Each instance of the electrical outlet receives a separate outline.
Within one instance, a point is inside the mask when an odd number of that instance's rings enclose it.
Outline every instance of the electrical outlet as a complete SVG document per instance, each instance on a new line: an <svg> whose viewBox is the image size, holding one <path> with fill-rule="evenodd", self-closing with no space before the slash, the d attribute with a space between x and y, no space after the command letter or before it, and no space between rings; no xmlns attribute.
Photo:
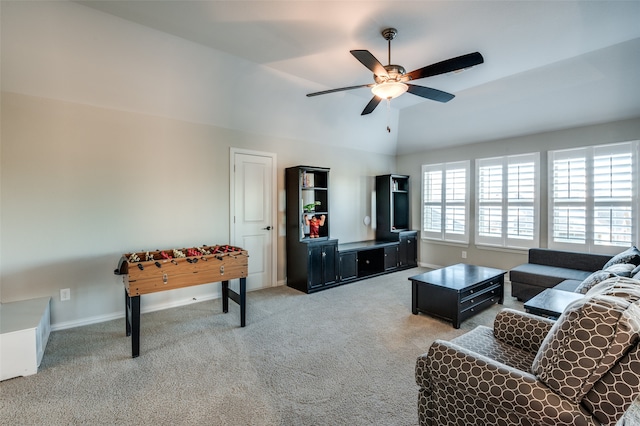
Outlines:
<svg viewBox="0 0 640 426"><path fill-rule="evenodd" d="M63 301L67 301L71 299L71 293L69 288L65 288L67 289L60 289L60 300Z"/></svg>
<svg viewBox="0 0 640 426"><path fill-rule="evenodd" d="M467 257L467 253L466 251L462 251L461 256L464 259L468 258Z"/></svg>

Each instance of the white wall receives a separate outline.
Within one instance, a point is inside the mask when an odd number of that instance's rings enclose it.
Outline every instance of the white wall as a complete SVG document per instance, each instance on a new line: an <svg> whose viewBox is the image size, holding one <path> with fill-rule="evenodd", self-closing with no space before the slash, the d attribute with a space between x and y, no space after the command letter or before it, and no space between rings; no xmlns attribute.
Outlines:
<svg viewBox="0 0 640 426"><path fill-rule="evenodd" d="M229 242L229 147L275 152L278 157L278 198L284 201L284 167L306 164L331 168L332 236L346 242L373 238L372 229L363 225L361 218L371 214L370 196L374 175L394 172L394 156L351 149L366 144L369 130L358 131L358 125L343 126L342 111L304 102L308 100L275 96L272 91L292 82L245 61L67 2L2 3L2 56L0 206L0 301L5 302L43 296L52 296L52 322L55 329L118 317L124 314L122 281L112 273L124 252L201 244L219 244ZM220 285L214 284L149 295L142 298L143 311L218 295ZM278 281L285 282L284 236L278 240ZM241 78L230 83L215 78L223 68L236 70ZM234 90L246 79L256 98ZM60 288L71 288L72 301L59 302ZM252 77L260 82L268 76L269 84L252 85ZM279 220L284 218L281 200Z"/></svg>
<svg viewBox="0 0 640 426"><path fill-rule="evenodd" d="M476 247L474 242L475 198L474 182L475 166L474 159L535 152L540 152L541 170L541 220L540 224L541 230L540 247L547 246L547 153L550 150L628 141L640 139L640 118L622 121L582 127L521 137L467 145L446 149L431 150L416 154L397 156L397 169L402 173L409 174L412 178L414 190L411 195L412 219L413 229L421 229L421 200L420 196L421 166L427 164L464 160L471 160L471 183L472 187L470 213L470 245L454 245L429 242L422 239L419 249L419 261L424 264L446 266L462 262L483 265L507 270L527 261L527 251L499 251ZM461 253L464 249L467 253L467 259L462 260Z"/></svg>

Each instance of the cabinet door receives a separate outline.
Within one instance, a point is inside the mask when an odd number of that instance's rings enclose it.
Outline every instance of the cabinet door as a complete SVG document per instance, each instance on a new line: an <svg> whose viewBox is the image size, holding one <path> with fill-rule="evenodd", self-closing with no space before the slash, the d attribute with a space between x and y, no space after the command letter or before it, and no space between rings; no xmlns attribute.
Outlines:
<svg viewBox="0 0 640 426"><path fill-rule="evenodd" d="M339 259L340 281L346 281L357 278L357 254L354 250L354 252L347 252L339 254Z"/></svg>
<svg viewBox="0 0 640 426"><path fill-rule="evenodd" d="M318 287L323 285L323 245L309 245L308 250L308 269L307 273L308 279L308 285L309 289Z"/></svg>
<svg viewBox="0 0 640 426"><path fill-rule="evenodd" d="M404 235L400 236L399 243L399 266L417 266L417 239L415 235Z"/></svg>
<svg viewBox="0 0 640 426"><path fill-rule="evenodd" d="M327 244L322 246L323 270L323 284L325 285L334 284L337 280L337 244Z"/></svg>
<svg viewBox="0 0 640 426"><path fill-rule="evenodd" d="M391 246L386 246L384 249L384 267L385 271L389 271L398 267L398 245Z"/></svg>

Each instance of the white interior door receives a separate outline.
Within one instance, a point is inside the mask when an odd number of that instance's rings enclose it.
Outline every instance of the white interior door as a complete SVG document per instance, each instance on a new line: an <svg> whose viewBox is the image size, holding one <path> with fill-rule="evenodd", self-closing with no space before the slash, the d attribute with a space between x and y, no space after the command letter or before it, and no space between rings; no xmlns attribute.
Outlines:
<svg viewBox="0 0 640 426"><path fill-rule="evenodd" d="M248 290L273 286L276 282L275 274L276 230L275 197L277 185L275 170L275 154L231 149L231 244L241 247L248 251L249 256L247 286Z"/></svg>

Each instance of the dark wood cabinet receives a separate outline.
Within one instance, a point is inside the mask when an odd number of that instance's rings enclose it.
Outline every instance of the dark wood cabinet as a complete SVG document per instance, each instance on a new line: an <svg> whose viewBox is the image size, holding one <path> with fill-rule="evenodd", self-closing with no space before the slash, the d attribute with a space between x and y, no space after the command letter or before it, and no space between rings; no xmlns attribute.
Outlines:
<svg viewBox="0 0 640 426"><path fill-rule="evenodd" d="M286 212L287 285L307 293L323 289L338 284L338 261L337 240L330 240L329 195L329 168L297 166L285 169ZM313 220L318 221L314 225Z"/></svg>
<svg viewBox="0 0 640 426"><path fill-rule="evenodd" d="M393 245L384 247L384 271L391 271L395 269L399 266L399 245Z"/></svg>
<svg viewBox="0 0 640 426"><path fill-rule="evenodd" d="M386 175L376 176L376 218L377 222L376 233L377 240L398 240L398 233L409 230L410 226L409 180L409 176L403 175L392 174Z"/></svg>
<svg viewBox="0 0 640 426"><path fill-rule="evenodd" d="M386 175L376 176L376 218L377 222L376 233L376 239L383 241L398 241L397 268L417 267L417 231L410 229L409 176L394 174Z"/></svg>
<svg viewBox="0 0 640 426"><path fill-rule="evenodd" d="M407 231L399 233L398 260L398 265L401 267L412 267L417 266L417 231Z"/></svg>
<svg viewBox="0 0 640 426"><path fill-rule="evenodd" d="M316 243L308 243L308 256L307 271L308 282L307 290L315 290L327 286L335 285L338 281L337 272L337 240L329 240L328 242Z"/></svg>
<svg viewBox="0 0 640 426"><path fill-rule="evenodd" d="M348 243L338 245L338 240L330 238L329 181L329 168L297 166L285 169L286 209L286 226L287 286L309 293L365 278L417 266L417 232L409 230L409 176L399 175L376 176L377 201L376 205L377 221L376 240ZM312 217L322 222L314 229L309 222Z"/></svg>
<svg viewBox="0 0 640 426"><path fill-rule="evenodd" d="M350 251L346 252L339 251L339 269L340 273L339 276L340 282L346 282L357 278L357 252Z"/></svg>

